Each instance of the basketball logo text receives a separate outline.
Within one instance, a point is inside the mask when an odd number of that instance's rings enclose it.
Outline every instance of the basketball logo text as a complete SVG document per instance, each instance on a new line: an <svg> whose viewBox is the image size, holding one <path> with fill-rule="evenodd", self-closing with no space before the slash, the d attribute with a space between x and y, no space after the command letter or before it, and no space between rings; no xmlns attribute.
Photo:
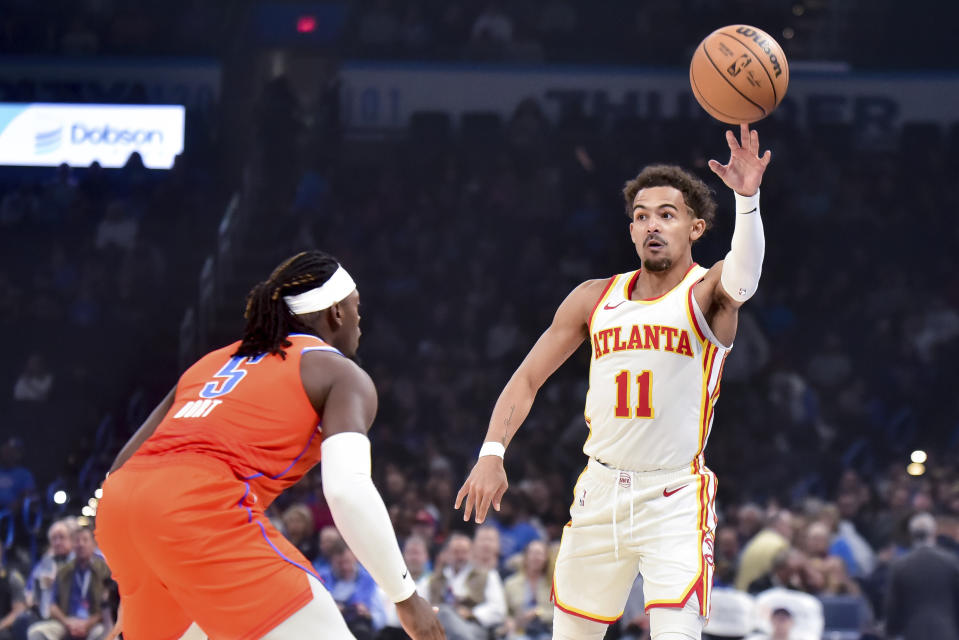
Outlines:
<svg viewBox="0 0 959 640"><path fill-rule="evenodd" d="M768 56L776 77L779 77L782 73L781 65L777 57L773 52L768 40L761 35L756 30L749 27L740 27L735 31L753 40L759 47Z"/></svg>

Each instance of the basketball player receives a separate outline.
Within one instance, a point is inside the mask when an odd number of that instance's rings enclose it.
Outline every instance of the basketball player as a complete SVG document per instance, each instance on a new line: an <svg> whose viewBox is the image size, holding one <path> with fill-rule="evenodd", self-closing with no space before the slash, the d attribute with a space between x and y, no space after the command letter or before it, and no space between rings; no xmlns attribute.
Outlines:
<svg viewBox="0 0 959 640"><path fill-rule="evenodd" d="M708 165L735 193L737 215L731 249L725 259L707 270L693 262L691 248L715 216L715 204L705 184L677 167L649 166L624 186L632 239L642 263L639 270L581 284L560 305L551 324L511 378L496 403L478 461L456 498L456 509L465 501L464 518L483 522L491 503L496 510L508 484L502 461L505 448L526 417L541 384L588 338L592 353L584 418L591 432L584 447L589 463L575 486L570 523L565 527L555 571L553 593L556 610L553 638L568 639L603 638L607 625L620 617L638 570L644 578L644 594L653 640L699 639L708 610L713 565L716 477L704 464L703 451L711 426L723 362L734 340L739 307L756 292L765 249L758 207L759 184L771 157L769 150L760 158L758 134L743 124L740 141L727 131L731 157L725 166L712 159Z"/></svg>
<svg viewBox="0 0 959 640"><path fill-rule="evenodd" d="M417 595L382 500L371 480L370 445L366 435L376 413L377 395L370 377L350 359L357 350L360 334L359 295L349 273L333 259L318 250L292 256L250 292L243 340L207 354L188 369L119 455L104 485L97 518L97 538L121 588L123 636L129 640L192 638L295 640L310 638L342 639L353 638L329 593L318 580L309 561L273 527L263 512L280 492L297 482L322 457L323 490L344 539L394 603L403 628L415 639L439 639L445 636L429 604Z"/></svg>

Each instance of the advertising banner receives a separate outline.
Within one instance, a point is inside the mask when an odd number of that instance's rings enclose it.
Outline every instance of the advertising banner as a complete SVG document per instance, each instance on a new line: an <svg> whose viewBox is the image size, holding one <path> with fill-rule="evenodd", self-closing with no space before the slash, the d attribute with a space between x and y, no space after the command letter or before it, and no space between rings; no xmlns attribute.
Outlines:
<svg viewBox="0 0 959 640"><path fill-rule="evenodd" d="M77 167L87 167L95 161L105 168L119 168L126 164L132 153L139 152L145 167L153 169L170 169L176 156L183 151L185 109L179 105L116 105L25 103L0 103L0 164L18 166L55 166L64 163Z"/></svg>

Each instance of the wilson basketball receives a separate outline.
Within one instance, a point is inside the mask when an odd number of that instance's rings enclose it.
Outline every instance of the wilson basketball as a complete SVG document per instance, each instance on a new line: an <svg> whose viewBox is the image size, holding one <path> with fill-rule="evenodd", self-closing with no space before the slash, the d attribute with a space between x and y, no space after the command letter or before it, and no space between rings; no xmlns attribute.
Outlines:
<svg viewBox="0 0 959 640"><path fill-rule="evenodd" d="M752 123L765 117L777 107L785 95L789 80L788 64L782 49L774 39L762 30L746 25L730 25L716 30L701 42L693 55L690 67L690 82L695 99L713 117L727 124Z"/></svg>

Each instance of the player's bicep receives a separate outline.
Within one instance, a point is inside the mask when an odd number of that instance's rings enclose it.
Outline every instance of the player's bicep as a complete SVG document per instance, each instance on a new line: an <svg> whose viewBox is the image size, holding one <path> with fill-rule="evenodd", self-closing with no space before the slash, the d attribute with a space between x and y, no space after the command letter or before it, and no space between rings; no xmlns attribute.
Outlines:
<svg viewBox="0 0 959 640"><path fill-rule="evenodd" d="M517 372L527 378L533 388L538 389L552 373L570 357L582 343L587 336L587 325L590 314L600 296L606 281L593 279L582 284L572 291L558 308L551 324L536 342Z"/></svg>
<svg viewBox="0 0 959 640"><path fill-rule="evenodd" d="M301 373L304 387L319 416L324 438L339 433L356 432L365 434L371 426L377 410L377 396L374 384L368 374L353 362L335 354L304 354Z"/></svg>

